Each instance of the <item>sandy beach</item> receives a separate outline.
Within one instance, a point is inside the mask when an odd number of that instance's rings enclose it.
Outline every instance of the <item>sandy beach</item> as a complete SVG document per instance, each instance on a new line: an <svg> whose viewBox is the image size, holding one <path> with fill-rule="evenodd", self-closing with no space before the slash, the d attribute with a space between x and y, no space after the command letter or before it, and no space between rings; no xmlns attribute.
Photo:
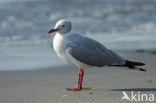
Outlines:
<svg viewBox="0 0 156 103"><path fill-rule="evenodd" d="M156 103L156 18L156 0L0 0L0 75L0 103ZM61 19L66 19L72 22L72 28L71 33L76 33L84 35L99 42L109 49L114 50L121 56L126 59L134 61L142 62L147 64L142 68L147 69L147 72L132 70L125 67L108 67L84 69L83 90L75 92L66 90L66 88L71 88L77 86L78 74L78 68L64 62L58 57L53 49L53 40L55 33L49 35L48 31L53 28L56 22ZM154 101L149 101L150 94L154 96ZM133 101L133 93L138 101ZM124 99L126 94L129 98ZM144 95L143 101L141 100ZM146 99L147 95L148 102Z"/></svg>
<svg viewBox="0 0 156 103"><path fill-rule="evenodd" d="M123 95L121 91L124 91L130 95L131 91L143 93L149 94L151 93L156 96L156 65L155 63L156 59L156 55L151 54L146 52L140 53L133 51L117 51L118 53L123 55L123 57L132 60L144 62L148 65L142 67L148 70L145 72L133 70L130 70L126 68L114 67L93 68L84 70L85 74L84 76L83 87L92 88L91 90L84 90L76 92L71 91L67 91L66 88L71 87L75 87L77 82L77 76L78 69L68 64L63 66L50 68L43 68L39 70L17 71L0 71L0 103L121 103L121 99ZM123 100L127 103L131 103L129 100ZM140 103L146 103L144 100ZM149 103L155 103L156 101Z"/></svg>

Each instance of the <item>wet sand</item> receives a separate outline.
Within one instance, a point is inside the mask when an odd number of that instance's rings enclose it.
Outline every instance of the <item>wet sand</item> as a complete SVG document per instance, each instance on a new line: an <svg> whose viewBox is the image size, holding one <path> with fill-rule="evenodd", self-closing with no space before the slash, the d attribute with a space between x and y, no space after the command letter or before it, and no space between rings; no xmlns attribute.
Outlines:
<svg viewBox="0 0 156 103"><path fill-rule="evenodd" d="M78 70L77 68L70 65L66 65L58 67L47 68L43 68L39 70L17 71L0 71L0 103L121 103L121 99L123 95L122 91L128 92L129 96L131 91L149 94L151 93L156 96L156 55L151 54L147 53L139 53L132 51L116 51L120 54L125 58L146 63L146 66L143 66L143 68L147 69L147 72L138 71L134 70L130 70L124 67L120 68L121 67L113 67L93 68L84 70L85 74L84 75L83 87L92 87L92 90L84 90L76 92L71 91L67 91L66 88L71 87L75 87L77 82ZM127 103L131 102L127 100L123 100ZM155 101L149 103L156 103L156 98ZM140 103L146 103L144 101Z"/></svg>

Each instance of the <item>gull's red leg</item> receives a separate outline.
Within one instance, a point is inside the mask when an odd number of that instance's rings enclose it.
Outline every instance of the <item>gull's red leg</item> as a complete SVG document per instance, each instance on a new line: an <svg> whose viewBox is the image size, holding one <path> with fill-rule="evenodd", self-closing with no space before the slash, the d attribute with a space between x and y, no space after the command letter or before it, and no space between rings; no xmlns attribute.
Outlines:
<svg viewBox="0 0 156 103"><path fill-rule="evenodd" d="M79 71L80 78L78 87L82 88L82 85L84 72L82 68L80 68L80 73Z"/></svg>
<svg viewBox="0 0 156 103"><path fill-rule="evenodd" d="M74 91L80 91L82 88L83 75L84 73L82 68L79 68L79 74L78 72L79 77L77 87L75 88L67 88L67 90Z"/></svg>

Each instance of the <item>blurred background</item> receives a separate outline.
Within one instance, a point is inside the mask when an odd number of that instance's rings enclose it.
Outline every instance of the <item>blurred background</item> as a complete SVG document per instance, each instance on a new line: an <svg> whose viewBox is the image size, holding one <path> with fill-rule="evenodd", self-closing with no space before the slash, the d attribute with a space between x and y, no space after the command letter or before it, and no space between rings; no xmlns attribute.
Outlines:
<svg viewBox="0 0 156 103"><path fill-rule="evenodd" d="M43 68L60 65L66 64L58 58L52 49L52 40L54 35L47 35L48 30L52 28L59 19L67 19L71 21L73 26L72 31L86 35L95 39L99 41L103 44L108 48L113 49L124 50L147 49L156 49L156 0L0 0L0 70L19 70L36 69Z"/></svg>

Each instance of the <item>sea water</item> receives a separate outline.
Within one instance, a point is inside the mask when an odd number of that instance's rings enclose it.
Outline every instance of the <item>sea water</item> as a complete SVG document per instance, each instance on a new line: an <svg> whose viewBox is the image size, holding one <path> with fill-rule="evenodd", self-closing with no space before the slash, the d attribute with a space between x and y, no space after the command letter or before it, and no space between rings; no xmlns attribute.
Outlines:
<svg viewBox="0 0 156 103"><path fill-rule="evenodd" d="M65 65L65 62L61 61L54 52L52 48L52 41L54 34L48 35L47 31L53 27L57 20L62 19L69 19L72 23L72 32L77 32L95 39L99 41L103 44L108 48L113 49L156 49L156 39L156 1L154 0L0 0L0 70L24 70L31 69L44 68L61 65Z"/></svg>

